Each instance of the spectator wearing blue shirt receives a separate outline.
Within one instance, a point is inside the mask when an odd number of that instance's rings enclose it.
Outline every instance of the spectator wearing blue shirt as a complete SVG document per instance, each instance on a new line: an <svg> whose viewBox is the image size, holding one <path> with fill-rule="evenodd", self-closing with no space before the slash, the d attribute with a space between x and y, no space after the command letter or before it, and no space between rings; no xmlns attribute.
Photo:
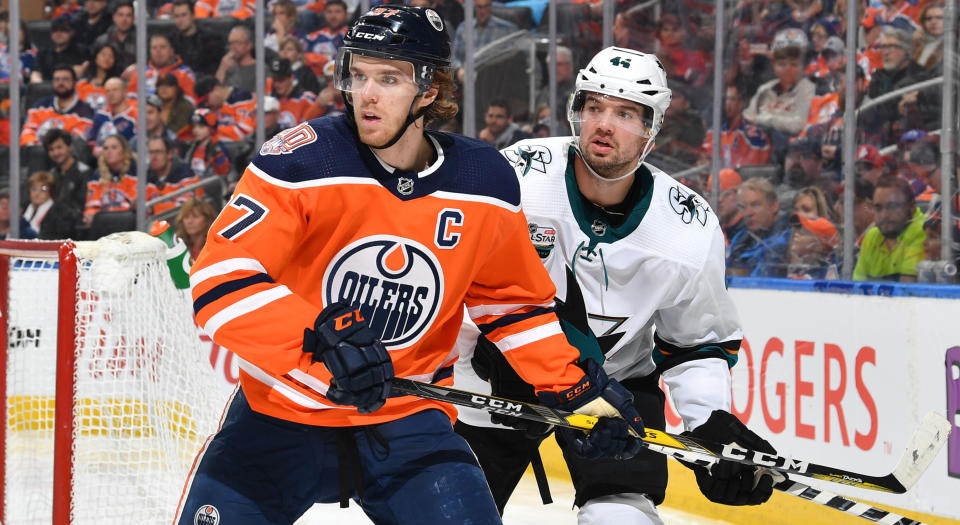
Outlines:
<svg viewBox="0 0 960 525"><path fill-rule="evenodd" d="M786 273L786 255L790 238L789 215L780 211L780 206L776 191L768 180L761 178L752 178L742 183L738 191L738 206L741 210L746 227L731 238L727 258L727 274L733 276L772 277L784 277Z"/></svg>
<svg viewBox="0 0 960 525"><path fill-rule="evenodd" d="M477 0L474 4L475 9L474 20L474 51L478 50L484 46L500 38L518 30L517 26L511 22L492 15L492 0ZM463 63L465 59L465 24L461 23L456 30L453 45L453 65L456 71L456 78L459 83L463 83Z"/></svg>

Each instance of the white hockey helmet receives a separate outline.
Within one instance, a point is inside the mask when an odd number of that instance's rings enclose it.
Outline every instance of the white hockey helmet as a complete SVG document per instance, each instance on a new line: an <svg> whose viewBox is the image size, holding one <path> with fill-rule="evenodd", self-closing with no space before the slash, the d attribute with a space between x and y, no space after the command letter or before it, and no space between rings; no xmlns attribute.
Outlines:
<svg viewBox="0 0 960 525"><path fill-rule="evenodd" d="M582 121L580 114L589 92L630 100L650 109L652 113L649 123L648 140L641 154L639 162L652 150L655 138L662 126L664 115L671 101L672 93L667 86L666 72L658 58L654 55L615 46L606 48L597 53L584 69L578 71L574 92L571 96L568 107L568 120L574 135L579 136L578 124Z"/></svg>

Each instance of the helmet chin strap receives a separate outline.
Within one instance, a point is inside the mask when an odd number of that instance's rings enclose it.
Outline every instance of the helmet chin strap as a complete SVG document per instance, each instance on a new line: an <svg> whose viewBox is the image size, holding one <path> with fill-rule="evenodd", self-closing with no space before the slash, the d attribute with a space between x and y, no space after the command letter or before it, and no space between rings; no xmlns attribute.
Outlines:
<svg viewBox="0 0 960 525"><path fill-rule="evenodd" d="M408 115L404 124L391 140L389 140L386 144L378 146L368 145L371 149L385 149L390 147L396 143L404 134L410 125L426 113L426 112L430 105L426 106L414 114L413 109L418 99L421 98L422 94L418 94L413 100L408 111Z"/></svg>
<svg viewBox="0 0 960 525"><path fill-rule="evenodd" d="M377 146L367 144L372 149L385 149L390 147L396 143L404 134L410 125L424 115L430 106L426 106L414 114L413 109L417 101L424 93L419 93L411 103L406 120L397 133L387 143ZM356 124L353 112L353 104L349 102L343 91L340 92L344 94L344 99L345 105L348 109L348 120L352 125L356 132Z"/></svg>
<svg viewBox="0 0 960 525"><path fill-rule="evenodd" d="M636 171L642 165L643 157L639 158L636 166L628 170L622 175L612 178L605 177L597 173L592 167L581 151L579 144L579 140L574 142L574 148L579 157L583 160L583 162L589 173L598 179L605 182L615 182L623 180L634 174Z"/></svg>

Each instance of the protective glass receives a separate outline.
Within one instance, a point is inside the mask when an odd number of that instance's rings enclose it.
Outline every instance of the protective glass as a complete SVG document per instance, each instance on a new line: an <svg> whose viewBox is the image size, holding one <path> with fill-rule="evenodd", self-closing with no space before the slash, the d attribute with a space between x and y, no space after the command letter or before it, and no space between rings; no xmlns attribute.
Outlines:
<svg viewBox="0 0 960 525"><path fill-rule="evenodd" d="M427 66L421 66L408 59L386 53L341 48L338 52L334 74L335 87L347 94L360 94L365 90L387 96L404 95L415 95L426 89L423 84L426 76L432 80L432 68L428 71L423 71ZM386 67L373 63L365 63L355 60L357 56L403 62L392 67ZM428 88L431 82L427 81L425 85Z"/></svg>
<svg viewBox="0 0 960 525"><path fill-rule="evenodd" d="M653 126L652 112L635 102L609 95L590 92L580 92L574 94L571 98L568 111L568 119L575 131L579 136L579 131L583 124L599 125L604 124L623 130L642 138L651 138Z"/></svg>

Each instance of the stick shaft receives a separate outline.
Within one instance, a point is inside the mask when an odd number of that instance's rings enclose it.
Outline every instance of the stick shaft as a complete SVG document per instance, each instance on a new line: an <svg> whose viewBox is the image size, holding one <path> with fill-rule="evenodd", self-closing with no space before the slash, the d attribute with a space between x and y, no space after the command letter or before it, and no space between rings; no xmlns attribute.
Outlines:
<svg viewBox="0 0 960 525"><path fill-rule="evenodd" d="M885 492L902 493L908 489L892 473L884 476L873 476L802 460L755 451L729 444L722 444L703 439L677 435L648 428L642 440L646 448L669 455L677 452L709 460L722 459L765 468L787 474L799 475L860 488ZM449 387L419 382L401 378L393 378L394 393L401 395L411 395L459 405L575 429L590 430L598 420L593 417L550 408L544 406L482 394L464 391Z"/></svg>

